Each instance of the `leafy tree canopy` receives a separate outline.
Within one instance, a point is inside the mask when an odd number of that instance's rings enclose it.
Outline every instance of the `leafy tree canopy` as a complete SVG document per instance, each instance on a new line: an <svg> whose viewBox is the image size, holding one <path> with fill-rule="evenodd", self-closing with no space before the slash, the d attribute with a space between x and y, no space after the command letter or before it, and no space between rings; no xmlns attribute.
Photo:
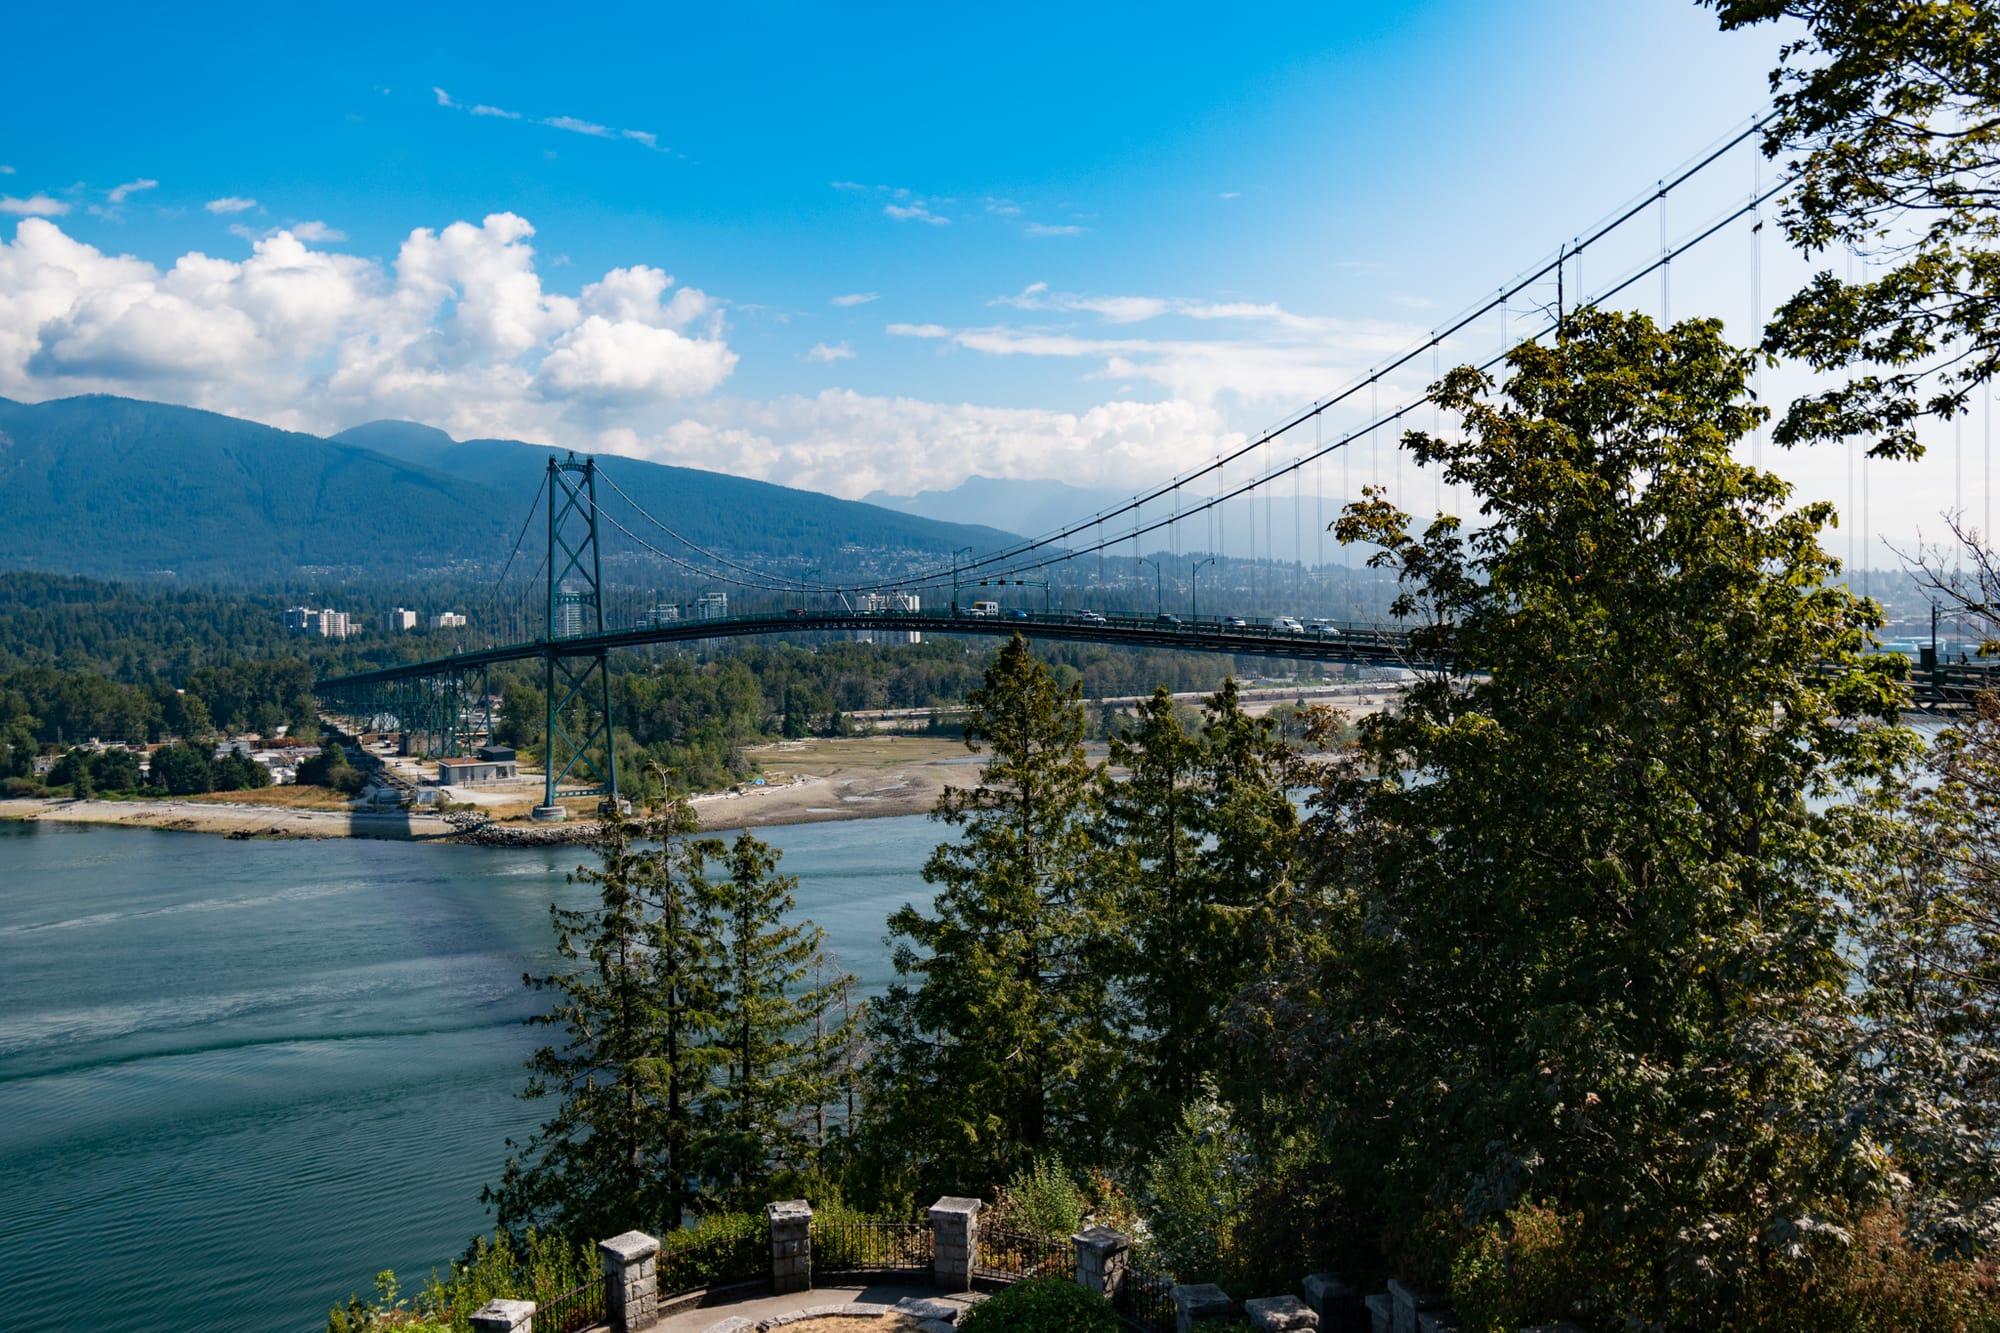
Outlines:
<svg viewBox="0 0 2000 1333"><path fill-rule="evenodd" d="M1799 358L1819 370L1862 368L1848 383L1794 402L1773 437L1787 444L1872 436L1877 454L1913 456L1921 452L1915 429L1923 416L1950 417L1964 411L1970 392L2000 369L2000 51L2000 7L1991 0L1898 0L1894 3L1856 3L1852 0L1709 0L1729 30L1786 18L1803 25L1804 35L1788 42L1771 80L1778 115L1766 132L1766 155L1784 158L1799 180L1784 204L1783 227L1792 242L1811 256L1844 246L1882 267L1854 282L1824 270L1781 307L1765 335L1765 351Z"/></svg>
<svg viewBox="0 0 2000 1333"><path fill-rule="evenodd" d="M1539 1195L1589 1210L1594 1227L1648 1236L1659 1265L1634 1279L1631 1315L1706 1324L1772 1252L1811 1234L1819 1202L1840 1197L1858 1162L1820 1120L1853 1020L1830 902L1851 886L1855 854L1812 801L1890 775L1911 750L1887 665L1865 654L1877 609L1827 581L1837 568L1817 544L1826 506L1790 507L1785 483L1734 461L1731 451L1760 417L1747 398L1748 355L1724 345L1713 321L1660 329L1641 316L1583 313L1550 345L1517 348L1503 395L1469 367L1447 375L1437 395L1466 425L1463 436L1410 435L1412 454L1481 497L1484 527L1442 516L1421 532L1379 492L1349 508L1338 526L1344 540L1373 542L1404 583L1408 611L1426 610L1436 666L1362 732L1360 763L1326 769L1309 833L1320 875L1262 1003L1275 1047L1303 1055L1291 1102L1317 1123L1341 1197L1367 1227L1414 1245L1426 1210L1444 1206L1472 1223Z"/></svg>

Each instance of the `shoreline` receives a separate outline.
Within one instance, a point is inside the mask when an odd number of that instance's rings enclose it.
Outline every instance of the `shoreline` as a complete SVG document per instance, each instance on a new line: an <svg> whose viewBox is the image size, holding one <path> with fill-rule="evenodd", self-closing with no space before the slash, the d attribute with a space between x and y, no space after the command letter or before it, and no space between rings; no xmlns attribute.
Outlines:
<svg viewBox="0 0 2000 1333"><path fill-rule="evenodd" d="M956 739L882 734L847 738L780 741L749 748L766 775L765 785L746 785L689 798L705 832L930 813L947 786L963 786L975 780L983 759ZM592 818L550 825L521 822L471 823L464 814L442 815L423 810L317 809L242 801L31 797L0 800L0 822L79 823L198 833L237 839L312 840L344 838L429 842L466 846L556 846L587 842L596 828ZM1350 689L1354 697L1345 712L1352 718L1382 705L1394 690L1378 685ZM484 788L445 788L455 801L492 802L500 793ZM1104 758L1102 743L1089 746L1093 759ZM1259 700L1256 713L1277 701Z"/></svg>
<svg viewBox="0 0 2000 1333"><path fill-rule="evenodd" d="M0 800L0 822L90 824L206 834L236 839L313 840L345 838L430 842L471 846L570 845L590 840L596 821L581 819L553 825L512 822L470 825L463 819L420 810L312 809L253 803L175 799L28 798ZM785 781L691 797L703 832L930 813L947 784L977 764L958 742L947 742L958 755L933 754L939 743L881 737L912 753L902 762L845 762L813 751L842 742L784 742L757 748L765 767L795 768Z"/></svg>

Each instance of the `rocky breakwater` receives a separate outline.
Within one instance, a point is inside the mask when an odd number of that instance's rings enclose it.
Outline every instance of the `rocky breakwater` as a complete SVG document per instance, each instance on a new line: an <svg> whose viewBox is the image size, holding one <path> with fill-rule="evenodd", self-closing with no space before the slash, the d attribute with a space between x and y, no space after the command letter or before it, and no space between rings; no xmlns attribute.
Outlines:
<svg viewBox="0 0 2000 1333"><path fill-rule="evenodd" d="M483 815L472 812L453 812L443 817L455 829L448 841L461 844L506 847L542 847L587 844L596 837L599 827L595 821L570 823L520 825L495 823Z"/></svg>

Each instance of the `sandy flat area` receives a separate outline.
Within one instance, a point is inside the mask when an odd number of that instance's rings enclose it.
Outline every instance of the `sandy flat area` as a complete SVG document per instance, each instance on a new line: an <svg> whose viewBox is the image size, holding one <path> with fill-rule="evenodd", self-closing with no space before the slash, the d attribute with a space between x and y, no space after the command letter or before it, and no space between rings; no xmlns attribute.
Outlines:
<svg viewBox="0 0 2000 1333"><path fill-rule="evenodd" d="M926 738L882 737L835 741L819 740L774 743L752 751L765 771L766 783L695 797L693 803L704 829L715 830L929 812L948 781L965 785L977 780L978 760L958 741ZM348 811L217 800L80 800L32 798L0 801L0 819L89 823L207 833L244 838L367 838L444 841L459 832L442 816L418 811ZM567 826L581 836L583 820ZM454 800L469 794L450 788ZM592 803L577 802L579 815Z"/></svg>
<svg viewBox="0 0 2000 1333"><path fill-rule="evenodd" d="M763 770L764 783L696 796L692 802L704 830L718 831L774 825L929 813L946 786L975 785L983 758L952 738L877 735L850 738L780 741L747 750ZM290 789L273 789L237 802L218 796L199 800L0 799L0 819L80 822L209 833L242 838L367 838L446 841L460 832L442 816L413 810L359 811L302 808L287 803ZM448 788L447 796L521 814L539 799L539 780L524 779L502 791ZM1328 698L1351 716L1376 710L1393 698L1391 690L1375 686L1343 691L1345 698ZM565 829L570 840L585 837L591 800L569 802L575 822L562 826L534 826L542 830ZM1092 745L1092 760L1103 758L1103 746Z"/></svg>
<svg viewBox="0 0 2000 1333"><path fill-rule="evenodd" d="M745 751L762 767L766 784L694 797L692 802L704 829L719 830L848 819L929 813L947 785L969 786L977 782L982 758L949 738L873 736L834 740L816 739L777 742Z"/></svg>
<svg viewBox="0 0 2000 1333"><path fill-rule="evenodd" d="M374 838L400 840L442 840L455 832L451 825L436 815L407 811L367 812L305 809L205 801L24 799L0 801L0 819L43 820L129 826L226 835L241 838Z"/></svg>

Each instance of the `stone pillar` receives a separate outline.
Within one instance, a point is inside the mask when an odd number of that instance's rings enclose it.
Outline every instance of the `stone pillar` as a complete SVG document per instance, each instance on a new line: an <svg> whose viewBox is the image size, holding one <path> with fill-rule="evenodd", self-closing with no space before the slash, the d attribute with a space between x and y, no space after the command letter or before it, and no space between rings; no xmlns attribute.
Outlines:
<svg viewBox="0 0 2000 1333"><path fill-rule="evenodd" d="M1418 1314L1440 1310L1448 1305L1448 1293L1417 1287L1392 1279L1388 1284L1391 1301L1391 1333L1418 1333Z"/></svg>
<svg viewBox="0 0 2000 1333"><path fill-rule="evenodd" d="M529 1301L495 1298L471 1315L469 1322L475 1333L530 1333L537 1303Z"/></svg>
<svg viewBox="0 0 2000 1333"><path fill-rule="evenodd" d="M1254 1333L1292 1333L1296 1330L1317 1330L1320 1326L1319 1314L1297 1297L1287 1295L1245 1300L1243 1309L1247 1320Z"/></svg>
<svg viewBox="0 0 2000 1333"><path fill-rule="evenodd" d="M933 1282L936 1286L947 1291L970 1291L977 1241L977 1216L983 1205L979 1199L946 1196L938 1200L928 1211L934 1234Z"/></svg>
<svg viewBox="0 0 2000 1333"><path fill-rule="evenodd" d="M1113 1228L1097 1225L1071 1236L1075 1252L1075 1276L1078 1284L1112 1299L1116 1298L1124 1278L1131 1243L1129 1237Z"/></svg>
<svg viewBox="0 0 2000 1333"><path fill-rule="evenodd" d="M1229 1296L1213 1283L1174 1285L1169 1293L1176 1308L1176 1333L1192 1333L1193 1325L1198 1323L1227 1321L1235 1314L1235 1305Z"/></svg>
<svg viewBox="0 0 2000 1333"><path fill-rule="evenodd" d="M777 1295L811 1290L812 1274L810 1228L813 1214L809 1203L804 1200L770 1202L765 1206L770 1229L772 1290Z"/></svg>
<svg viewBox="0 0 2000 1333"><path fill-rule="evenodd" d="M1333 1273L1316 1273L1303 1278L1301 1289L1305 1303L1319 1315L1321 1329L1327 1333L1367 1333L1368 1318L1363 1303L1363 1294L1351 1283Z"/></svg>
<svg viewBox="0 0 2000 1333"><path fill-rule="evenodd" d="M615 1333L633 1333L654 1327L659 1316L657 1261L660 1245L657 1239L635 1230L598 1243L598 1250L602 1261L606 1291L606 1319Z"/></svg>

